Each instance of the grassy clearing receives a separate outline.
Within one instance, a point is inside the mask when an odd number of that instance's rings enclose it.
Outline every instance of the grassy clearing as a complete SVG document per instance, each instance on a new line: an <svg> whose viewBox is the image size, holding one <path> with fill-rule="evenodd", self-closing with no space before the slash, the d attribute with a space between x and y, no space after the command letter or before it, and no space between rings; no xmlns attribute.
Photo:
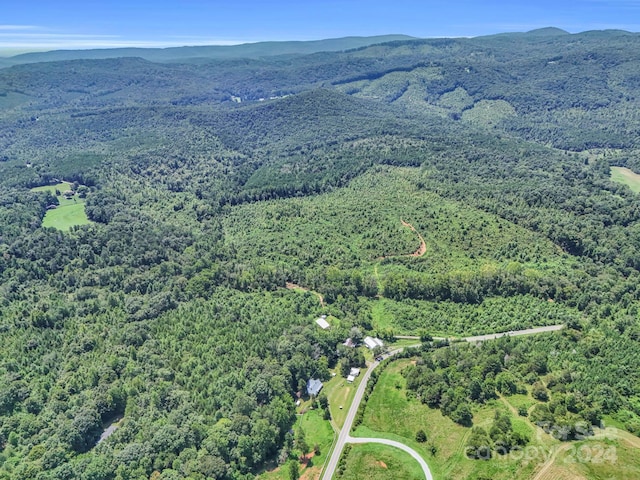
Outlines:
<svg viewBox="0 0 640 480"><path fill-rule="evenodd" d="M56 189L62 193L66 191L71 189L72 184L68 182L61 182L55 185L48 185L37 187L32 188L31 191L36 192L45 192L49 191L51 193L55 195Z"/></svg>
<svg viewBox="0 0 640 480"><path fill-rule="evenodd" d="M339 428L343 426L349 409L353 400L356 391L366 370L362 369L361 373L353 383L349 383L338 374L329 381L324 384L324 391L327 396L332 419L335 425Z"/></svg>
<svg viewBox="0 0 640 480"><path fill-rule="evenodd" d="M62 194L66 191L71 190L72 185L68 182L62 182L55 185L36 187L31 190L35 192L49 192L57 197L59 204L57 208L48 210L43 219L42 226L45 227L55 228L59 230L66 231L77 225L83 225L91 223L86 214L84 206L84 200L77 195L68 199ZM60 195L55 194L60 191Z"/></svg>
<svg viewBox="0 0 640 480"><path fill-rule="evenodd" d="M552 458L537 474L533 479L538 480L553 480L596 479L619 480L634 479L639 477L640 467L640 456L637 448L623 438L594 439L563 445Z"/></svg>
<svg viewBox="0 0 640 480"><path fill-rule="evenodd" d="M478 478L483 477L495 479L530 478L539 462L534 461L520 462L504 457L499 457L487 462L478 462L467 459L464 452L467 437L470 433L470 429L460 426L441 414L439 410L433 410L414 399L407 399L404 379L400 373L402 369L409 364L410 360L399 360L388 367L381 376L372 395L370 396L363 424L356 432L356 436L374 436L394 439L403 442L418 451L427 462L436 478ZM507 407L499 400L474 411L474 424L489 428L492 422L495 410L508 411ZM527 431L526 420L511 416L515 429ZM423 429L427 435L427 443L415 442L415 434L418 429ZM434 456L430 450L432 445L437 448Z"/></svg>
<svg viewBox="0 0 640 480"><path fill-rule="evenodd" d="M419 452L427 462L436 478L451 478L509 480L513 478L543 480L597 478L609 479L639 478L640 466L640 440L628 433L614 428L599 433L593 438L579 442L561 442L546 434L527 419L512 412L520 406L528 406L538 403L528 395L516 395L496 400L474 410L474 424L489 430L496 410L509 413L514 430L529 437L531 441L523 451L512 453L503 457L495 455L490 461L471 461L463 454L470 429L459 426L436 410L430 409L415 399L408 399L401 370L412 361L404 358L395 362L383 372L368 402L363 423L356 431L356 436L380 437L401 441ZM418 429L423 429L427 435L427 443L415 442L415 434ZM432 444L436 449L435 456L430 452Z"/></svg>
<svg viewBox="0 0 640 480"><path fill-rule="evenodd" d="M636 193L640 193L640 175L627 168L621 167L611 167L611 180L617 182L627 185L632 191Z"/></svg>
<svg viewBox="0 0 640 480"><path fill-rule="evenodd" d="M396 327L393 316L387 307L385 309L385 299L380 299L380 300L373 302L371 309L372 323L374 328L380 330Z"/></svg>
<svg viewBox="0 0 640 480"><path fill-rule="evenodd" d="M378 444L353 444L347 459L345 474L340 479L345 480L358 480L362 479L375 480L395 480L399 479L408 480L421 480L425 478L424 474L418 463L407 453L389 446Z"/></svg>
<svg viewBox="0 0 640 480"><path fill-rule="evenodd" d="M42 226L55 228L59 230L66 231L70 230L72 226L89 224L90 222L86 215L84 208L84 203L79 202L75 205L61 206L53 210L49 210L43 219Z"/></svg>
<svg viewBox="0 0 640 480"><path fill-rule="evenodd" d="M323 420L321 411L313 410L300 417L296 427L302 428L304 430L307 443L312 449L316 444L319 448L319 454L311 456L302 472L304 480L310 480L319 478L323 467L326 461L332 445L334 437L334 432L328 420Z"/></svg>
<svg viewBox="0 0 640 480"><path fill-rule="evenodd" d="M328 457L334 438L334 433L329 421L323 420L321 412L317 410L311 410L303 415L300 415L296 424L295 429L302 428L305 433L305 438L309 447L313 449L316 444L319 448L319 454L313 454L307 455L308 460L306 464L301 465L301 478L308 480L314 480L319 478L322 468ZM289 480L287 469L275 468L258 476L260 480Z"/></svg>
<svg viewBox="0 0 640 480"><path fill-rule="evenodd" d="M538 402L528 395L516 394L504 399L516 410L522 407L528 410L533 406L540 402Z"/></svg>

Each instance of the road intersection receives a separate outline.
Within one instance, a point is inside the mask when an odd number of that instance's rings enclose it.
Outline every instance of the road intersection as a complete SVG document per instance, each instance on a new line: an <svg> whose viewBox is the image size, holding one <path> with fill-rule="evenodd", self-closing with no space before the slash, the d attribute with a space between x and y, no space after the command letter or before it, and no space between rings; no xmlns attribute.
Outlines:
<svg viewBox="0 0 640 480"><path fill-rule="evenodd" d="M426 462L416 451L401 443L395 441L377 438L367 438L351 437L349 434L352 428L354 420L363 397L367 384L372 372L381 362L375 359L364 375L357 390L348 412L343 426L339 433L336 443L331 456L325 468L322 476L322 480L331 480L334 474L344 447L345 443L379 443L399 448L407 452L418 461L424 472L426 480L433 480L433 477ZM557 331L563 328L565 325L553 325L522 330L475 336L465 337L459 340L473 343L496 339L506 336L514 336L529 335L541 333ZM387 353L387 357L391 357L402 351L402 347Z"/></svg>

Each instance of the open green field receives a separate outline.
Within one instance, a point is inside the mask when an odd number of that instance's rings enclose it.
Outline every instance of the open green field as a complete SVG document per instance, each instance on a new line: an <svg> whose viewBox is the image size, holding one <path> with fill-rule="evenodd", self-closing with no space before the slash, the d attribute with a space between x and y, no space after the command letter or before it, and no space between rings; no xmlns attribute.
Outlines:
<svg viewBox="0 0 640 480"><path fill-rule="evenodd" d="M31 190L35 192L44 192L48 191L55 196L57 190L61 194L56 196L59 202L58 207L47 211L42 222L43 227L55 228L64 231L68 231L72 227L91 223L86 214L84 204L84 200L75 195L69 199L65 198L63 194L65 191L70 190L72 185L68 182L62 182L55 185L36 187Z"/></svg>
<svg viewBox="0 0 640 480"><path fill-rule="evenodd" d="M311 480L319 478L322 469L330 453L334 438L334 433L329 421L323 420L321 411L317 410L311 410L302 415L297 416L299 417L294 429L302 428L305 433L305 439L310 448L313 450L314 446L318 445L320 453L316 455L312 453L307 455L308 460L306 464L300 466L302 474L306 480ZM287 468L275 468L270 471L261 474L258 478L262 480L289 480Z"/></svg>
<svg viewBox="0 0 640 480"><path fill-rule="evenodd" d="M327 396L332 419L337 428L342 428L356 391L366 370L363 368L360 374L353 383L349 383L338 374L330 380L324 384L324 392Z"/></svg>
<svg viewBox="0 0 640 480"><path fill-rule="evenodd" d="M345 473L340 478L344 480L359 480L363 479L372 480L423 480L425 476L416 460L405 452L389 446L371 443L373 444L353 444L347 458Z"/></svg>
<svg viewBox="0 0 640 480"><path fill-rule="evenodd" d="M72 226L89 224L90 222L87 217L84 208L84 203L77 202L79 203L72 205L60 206L55 209L47 211L42 223L42 227L50 227L65 231L70 230Z"/></svg>
<svg viewBox="0 0 640 480"><path fill-rule="evenodd" d="M611 167L611 180L617 182L627 185L632 191L636 193L640 193L640 175L627 168L621 167Z"/></svg>
<svg viewBox="0 0 640 480"><path fill-rule="evenodd" d="M392 364L383 372L368 402L363 424L356 432L356 436L373 436L389 438L403 442L420 453L427 462L435 478L490 478L494 479L531 478L539 463L533 459L524 463L505 457L495 458L489 461L476 461L468 459L463 452L471 429L461 426L441 414L439 410L430 409L415 399L408 399L406 395L405 381L400 373L402 369L409 364L411 360L400 360ZM507 411L507 407L500 401L495 401L480 409L474 410L474 424L488 428L491 424L495 410ZM536 442L535 429L525 420L512 415L511 420L515 430L528 434ZM427 435L427 443L415 442L415 434L418 429L423 429ZM546 435L543 442L559 443ZM432 444L436 450L435 456L430 452Z"/></svg>
<svg viewBox="0 0 640 480"><path fill-rule="evenodd" d="M595 437L579 442L561 442L546 434L526 418L520 417L513 413L517 406L539 403L527 395L517 395L492 401L481 407L473 410L473 424L489 430L495 410L509 413L514 431L527 435L531 441L521 452L513 452L505 456L494 455L490 461L469 460L463 452L471 429L460 426L441 414L440 410L431 409L414 398L407 398L404 379L400 373L412 361L404 358L395 362L384 371L368 401L363 423L355 432L355 436L390 438L402 442L418 451L427 462L436 479L451 478L507 480L514 478L542 480L592 478L630 479L640 468L638 451L640 440L627 432L615 429L597 430ZM415 434L418 429L423 429L427 435L427 443L415 442ZM436 454L430 453L433 445Z"/></svg>

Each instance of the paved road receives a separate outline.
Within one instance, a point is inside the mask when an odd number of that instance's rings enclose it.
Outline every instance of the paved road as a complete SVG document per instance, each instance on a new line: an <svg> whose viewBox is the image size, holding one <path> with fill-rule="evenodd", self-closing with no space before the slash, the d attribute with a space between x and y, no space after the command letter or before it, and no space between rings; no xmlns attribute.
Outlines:
<svg viewBox="0 0 640 480"><path fill-rule="evenodd" d="M358 443L362 443L366 440L397 446L408 452L418 460L423 467L427 480L433 479L426 463L417 453L406 446L399 443L381 439L357 439L349 435L356 415L364 394L368 381L373 370L378 366L380 362L374 361L365 373L357 390L343 426L339 433L338 438L330 458L323 473L322 480L331 480L336 468L346 442ZM540 327L516 331L468 337L461 339L470 342L475 342L495 339L506 335L513 336L526 335L554 331L562 329L565 325L554 325L552 326ZM389 353L387 356L392 356L404 349L400 348Z"/></svg>
<svg viewBox="0 0 640 480"><path fill-rule="evenodd" d="M372 371L378 366L380 362L374 361L364 374L359 386L357 390L343 426L340 432L330 459L324 470L322 480L331 480L341 455L344 445L348 440L352 425ZM398 349L390 354L398 353Z"/></svg>
<svg viewBox="0 0 640 480"><path fill-rule="evenodd" d="M547 332L551 332L560 330L565 327L561 323L560 325L556 325L541 327L532 328L528 329L484 335L466 337L462 339L466 341L472 343L496 339L505 336L517 336L537 334Z"/></svg>
<svg viewBox="0 0 640 480"><path fill-rule="evenodd" d="M504 336L516 336L536 334L540 333L557 331L565 327L562 323L557 325L545 326L513 331L488 334L484 335L472 336L459 338L462 341L466 341L471 343L495 339ZM401 335L397 335L393 338L400 339L414 339L419 340L420 336ZM458 337L433 337L434 340L457 340Z"/></svg>
<svg viewBox="0 0 640 480"><path fill-rule="evenodd" d="M416 451L405 445L399 442L391 440L378 438L371 438L349 437L346 440L350 443L378 443L394 447L405 451L418 461L424 472L426 480L433 480L433 477L427 464L421 456Z"/></svg>

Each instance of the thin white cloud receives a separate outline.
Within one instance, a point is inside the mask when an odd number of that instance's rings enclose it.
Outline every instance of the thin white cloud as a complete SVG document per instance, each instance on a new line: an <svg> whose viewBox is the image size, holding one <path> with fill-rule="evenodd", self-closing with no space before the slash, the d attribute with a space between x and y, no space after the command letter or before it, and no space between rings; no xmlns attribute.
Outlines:
<svg viewBox="0 0 640 480"><path fill-rule="evenodd" d="M53 39L76 38L85 38L89 39L98 38L118 38L118 35L94 35L72 34L63 34L41 33L36 33L20 34L12 33L0 32L0 37L8 37L27 40L32 39L50 38Z"/></svg>
<svg viewBox="0 0 640 480"><path fill-rule="evenodd" d="M249 41L235 40L224 40L208 37L186 36L173 36L162 39L147 40L143 39L129 39L114 35L55 34L51 33L8 33L0 30L0 55L6 55L34 51L121 48L164 48L191 45L235 45L243 43L250 43Z"/></svg>
<svg viewBox="0 0 640 480"><path fill-rule="evenodd" d="M33 51L60 50L76 50L96 48L124 48L128 47L151 48L159 48L176 47L186 45L236 45L242 43L247 43L249 41L221 39L190 35L169 36L162 38L149 40L145 39L136 39L126 38L119 35L93 35L77 33L66 33L29 25L0 25L0 55L5 55Z"/></svg>
<svg viewBox="0 0 640 480"><path fill-rule="evenodd" d="M129 38L119 35L90 34L82 33L70 33L46 27L31 25L0 24L0 56L4 56L31 51L121 48L131 47L148 48L163 48L190 45L235 45L243 43L249 43L251 41L222 39L192 35L166 36L162 38L147 39L143 38Z"/></svg>
<svg viewBox="0 0 640 480"><path fill-rule="evenodd" d="M0 24L0 31L15 31L36 30L40 28L40 27L32 25L4 25Z"/></svg>

